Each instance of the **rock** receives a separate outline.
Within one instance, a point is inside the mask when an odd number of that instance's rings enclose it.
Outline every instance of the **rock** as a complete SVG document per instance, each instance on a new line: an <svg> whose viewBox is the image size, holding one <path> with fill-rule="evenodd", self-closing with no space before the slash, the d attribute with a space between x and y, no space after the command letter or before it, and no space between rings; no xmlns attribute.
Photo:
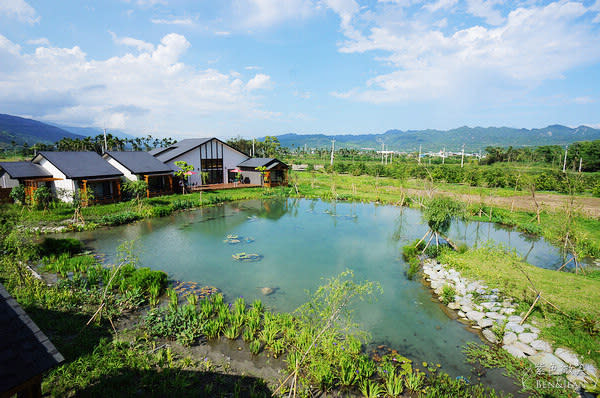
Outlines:
<svg viewBox="0 0 600 398"><path fill-rule="evenodd" d="M576 354L571 351L571 350L564 348L560 347L562 348L557 348L554 353L555 357L556 356L568 364L573 366L574 367L578 367L580 366L580 362Z"/></svg>
<svg viewBox="0 0 600 398"><path fill-rule="evenodd" d="M586 374L593 378L600 378L600 373L593 363L583 363L582 368Z"/></svg>
<svg viewBox="0 0 600 398"><path fill-rule="evenodd" d="M502 310L501 308L501 313L509 315L510 314L514 313L516 310L513 308L503 308Z"/></svg>
<svg viewBox="0 0 600 398"><path fill-rule="evenodd" d="M477 311L468 311L470 312L466 312L466 314L467 318L473 321L477 322L482 319L485 315L481 312Z"/></svg>
<svg viewBox="0 0 600 398"><path fill-rule="evenodd" d="M541 340L535 340L530 343L530 344L533 348L539 351L541 351L550 353L554 352L551 346L548 342Z"/></svg>
<svg viewBox="0 0 600 398"><path fill-rule="evenodd" d="M566 377L568 381L574 384L581 385L587 383L588 381L586 380L587 376L585 372L579 369L571 369L567 372Z"/></svg>
<svg viewBox="0 0 600 398"><path fill-rule="evenodd" d="M505 318L505 316L496 312L487 312L486 315L486 317L493 319L500 320L504 320Z"/></svg>
<svg viewBox="0 0 600 398"><path fill-rule="evenodd" d="M520 323L522 320L522 318L518 316L514 315L513 316L509 316L508 319L509 322L518 323Z"/></svg>
<svg viewBox="0 0 600 398"><path fill-rule="evenodd" d="M540 333L540 329L536 328L538 327L530 326L529 329L532 333L538 334Z"/></svg>
<svg viewBox="0 0 600 398"><path fill-rule="evenodd" d="M496 335L492 330L488 329L484 329L482 332L482 334L485 338L488 341L493 344L497 344L499 341Z"/></svg>
<svg viewBox="0 0 600 398"><path fill-rule="evenodd" d="M524 330L524 328L517 323L511 322L509 321L504 328L507 330L512 331L516 333L522 333Z"/></svg>
<svg viewBox="0 0 600 398"><path fill-rule="evenodd" d="M448 308L455 310L456 310L460 309L460 305L458 303L454 302L451 302L448 304Z"/></svg>
<svg viewBox="0 0 600 398"><path fill-rule="evenodd" d="M537 354L537 351L527 344L518 341L514 343L513 342L512 346L515 347L524 353L529 356Z"/></svg>
<svg viewBox="0 0 600 398"><path fill-rule="evenodd" d="M498 304L494 302L484 302L480 304L482 305L481 306L489 310L490 310Z"/></svg>
<svg viewBox="0 0 600 398"><path fill-rule="evenodd" d="M505 308L507 308L512 307L512 303L510 301L506 300L502 302L502 306Z"/></svg>
<svg viewBox="0 0 600 398"><path fill-rule="evenodd" d="M482 318L477 322L479 327L480 326L482 329L487 328L493 326L494 322L491 320L487 318Z"/></svg>
<svg viewBox="0 0 600 398"><path fill-rule="evenodd" d="M459 310L457 313L458 316L462 318L465 318L466 316L464 312Z"/></svg>
<svg viewBox="0 0 600 398"><path fill-rule="evenodd" d="M542 352L537 354L533 355L528 358L536 367L536 368L544 371L549 374L553 375L557 375L564 374L568 369L568 365L567 365L557 357L550 353Z"/></svg>
<svg viewBox="0 0 600 398"><path fill-rule="evenodd" d="M276 288L268 287L261 287L260 290L263 295L268 296L272 294L277 290Z"/></svg>
<svg viewBox="0 0 600 398"><path fill-rule="evenodd" d="M503 344L506 345L510 345L515 342L517 341L517 335L514 333L509 331L504 334L503 340Z"/></svg>
<svg viewBox="0 0 600 398"><path fill-rule="evenodd" d="M524 353L514 346L512 345L503 345L503 347L502 348L506 350L508 353L517 358L525 358L526 356Z"/></svg>
<svg viewBox="0 0 600 398"><path fill-rule="evenodd" d="M526 344L531 344L538 336L537 334L533 333L521 333L518 338L520 341Z"/></svg>
<svg viewBox="0 0 600 398"><path fill-rule="evenodd" d="M471 305L469 304L464 304L466 305L461 305L461 310L466 313L473 311L473 309Z"/></svg>

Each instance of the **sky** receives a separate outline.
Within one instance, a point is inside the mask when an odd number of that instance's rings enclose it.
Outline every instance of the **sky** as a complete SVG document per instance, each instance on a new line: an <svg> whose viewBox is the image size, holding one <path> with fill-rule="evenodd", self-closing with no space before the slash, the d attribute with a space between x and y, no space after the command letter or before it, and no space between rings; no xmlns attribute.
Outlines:
<svg viewBox="0 0 600 398"><path fill-rule="evenodd" d="M290 133L361 134L382 133L390 129L448 129L466 125L535 128L552 124L600 126L600 0L581 1L493 0L209 0L108 0L96 1L0 0L0 112L69 126L117 128L131 134L175 137L258 137Z"/></svg>

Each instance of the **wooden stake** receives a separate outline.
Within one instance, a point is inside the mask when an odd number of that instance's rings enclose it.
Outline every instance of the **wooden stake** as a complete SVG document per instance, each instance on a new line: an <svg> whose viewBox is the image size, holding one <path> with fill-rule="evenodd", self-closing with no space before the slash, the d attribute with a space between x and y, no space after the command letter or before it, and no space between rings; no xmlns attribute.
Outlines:
<svg viewBox="0 0 600 398"><path fill-rule="evenodd" d="M525 321L528 316L529 316L533 309L536 304L541 297L541 293L538 292L536 298L528 311L521 321L520 320L519 325L522 325Z"/></svg>

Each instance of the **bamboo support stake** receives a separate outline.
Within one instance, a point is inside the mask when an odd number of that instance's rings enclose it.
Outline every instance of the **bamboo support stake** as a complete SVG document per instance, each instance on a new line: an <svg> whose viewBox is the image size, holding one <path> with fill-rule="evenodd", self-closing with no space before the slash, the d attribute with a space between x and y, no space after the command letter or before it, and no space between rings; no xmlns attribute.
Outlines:
<svg viewBox="0 0 600 398"><path fill-rule="evenodd" d="M519 323L519 325L522 325L525 321L532 311L534 307L537 303L541 297L541 293L538 292L536 298L530 308L526 314Z"/></svg>

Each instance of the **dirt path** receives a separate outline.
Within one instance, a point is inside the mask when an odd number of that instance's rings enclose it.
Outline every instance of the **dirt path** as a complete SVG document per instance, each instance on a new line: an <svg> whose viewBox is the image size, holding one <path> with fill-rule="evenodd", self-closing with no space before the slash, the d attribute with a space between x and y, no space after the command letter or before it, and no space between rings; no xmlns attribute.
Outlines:
<svg viewBox="0 0 600 398"><path fill-rule="evenodd" d="M517 195L509 197L484 196L482 200L487 204L508 208L514 207L515 210L535 211L535 205L530 195ZM568 197L564 195L551 194L545 193L536 193L536 198L538 202L544 210L559 211L564 208ZM578 197L575 201L577 209L585 215L600 218L600 198L586 197ZM480 203L481 197L475 194L459 194L454 192L435 190L435 193L450 196L458 197L463 201L469 203ZM426 195L427 191L418 189L407 189L408 195Z"/></svg>

